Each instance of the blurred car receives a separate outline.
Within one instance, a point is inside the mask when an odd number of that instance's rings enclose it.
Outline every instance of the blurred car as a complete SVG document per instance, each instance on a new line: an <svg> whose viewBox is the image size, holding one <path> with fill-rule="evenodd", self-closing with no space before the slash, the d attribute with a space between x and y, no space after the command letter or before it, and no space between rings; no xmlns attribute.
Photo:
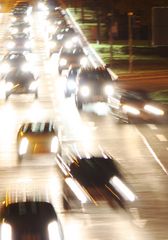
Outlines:
<svg viewBox="0 0 168 240"><path fill-rule="evenodd" d="M35 77L33 73L29 71L23 71L19 69L15 69L6 74L6 75L4 79L5 81L5 99L7 100L10 95L13 94L31 94L35 95L35 98L38 98L38 81Z"/></svg>
<svg viewBox="0 0 168 240"><path fill-rule="evenodd" d="M69 97L73 94L75 94L76 90L76 86L77 86L76 82L76 78L78 73L80 70L80 69L81 68L77 67L70 66L65 77L65 87L64 91L65 97Z"/></svg>
<svg viewBox="0 0 168 240"><path fill-rule="evenodd" d="M114 88L113 86L114 80L106 68L102 67L96 68L91 68L82 68L81 69L77 76L76 80L77 84L75 96L76 105L78 109L82 109L84 103L85 104L90 103L103 102L107 103L109 96L113 95Z"/></svg>
<svg viewBox="0 0 168 240"><path fill-rule="evenodd" d="M57 154L61 154L61 144L60 133L59 128L56 127L53 122L37 122L33 123L29 122L30 123L24 123L20 128L17 135L17 143L18 159L20 160L27 156L30 156L40 154L51 154L55 156Z"/></svg>
<svg viewBox="0 0 168 240"><path fill-rule="evenodd" d="M12 70L17 68L18 69L22 69L23 71L26 70L26 67L28 64L26 57L26 55L24 53L15 51L11 51L7 53L2 59L0 65L0 71L2 75L0 76L3 77L9 72Z"/></svg>
<svg viewBox="0 0 168 240"><path fill-rule="evenodd" d="M1 240L14 240L33 239L43 240L42 239L48 240L57 239L62 240L64 239L63 232L61 224L52 204L48 202L44 201L27 201L23 202L10 203L3 206L1 210L1 217L0 232Z"/></svg>
<svg viewBox="0 0 168 240"><path fill-rule="evenodd" d="M22 33L26 34L30 36L32 31L30 23L25 21L26 20L21 20L16 22L15 22L10 25L9 30L12 35L14 35L20 33L20 34ZM27 19L25 16L24 19Z"/></svg>
<svg viewBox="0 0 168 240"><path fill-rule="evenodd" d="M78 68L87 66L88 62L88 57L84 51L82 47L77 45L78 46L67 47L65 44L65 46L61 48L59 55L58 62L58 70L59 74L61 74L63 70L68 69L70 65L74 67L78 67Z"/></svg>
<svg viewBox="0 0 168 240"><path fill-rule="evenodd" d="M109 206L114 207L121 207L125 209L129 206L129 203L134 202L137 198L126 182L121 171L121 169L118 163L114 158L109 155L104 153L100 155L96 156L92 154L82 154L78 152L76 155L72 153L65 155L62 157L58 155L57 158L57 165L62 173L64 177L63 192L63 205L64 209L69 210L75 208L84 207L91 204L95 204L97 206L102 204L100 203L106 202Z"/></svg>
<svg viewBox="0 0 168 240"><path fill-rule="evenodd" d="M167 121L168 113L168 107L166 97L168 100L168 90L163 90L159 91L137 90L129 90L117 89L115 90L113 95L109 97L108 102L114 116L118 118L120 120L124 122L130 123L133 122L139 122L143 121L148 122L165 122Z"/></svg>
<svg viewBox="0 0 168 240"><path fill-rule="evenodd" d="M33 44L32 39L30 39L29 35L25 33L17 33L12 35L11 34L11 39L7 44L7 45L8 50L19 51L23 51L21 52L26 51L31 52L32 50Z"/></svg>

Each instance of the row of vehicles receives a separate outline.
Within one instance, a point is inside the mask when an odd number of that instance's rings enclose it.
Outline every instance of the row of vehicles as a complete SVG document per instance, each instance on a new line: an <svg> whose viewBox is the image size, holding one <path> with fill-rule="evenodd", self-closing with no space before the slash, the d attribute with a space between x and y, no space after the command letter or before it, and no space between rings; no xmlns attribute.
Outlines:
<svg viewBox="0 0 168 240"><path fill-rule="evenodd" d="M11 13L11 22L8 29L9 29L6 43L5 47L7 52L1 58L0 68L0 72L1 80L3 80L5 85L4 89L5 93L5 100L7 100L11 94L25 94L29 93L33 94L38 99L38 77L35 71L33 71L34 66L32 66L31 61L32 51L33 47L32 26L32 7L26 2L18 2L14 8Z"/></svg>

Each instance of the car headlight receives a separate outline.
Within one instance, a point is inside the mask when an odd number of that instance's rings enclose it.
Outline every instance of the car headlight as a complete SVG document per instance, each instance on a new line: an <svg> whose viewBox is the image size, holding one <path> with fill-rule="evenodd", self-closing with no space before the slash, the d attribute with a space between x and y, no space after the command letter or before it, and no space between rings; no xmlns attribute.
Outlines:
<svg viewBox="0 0 168 240"><path fill-rule="evenodd" d="M23 33L27 33L26 34L30 32L30 28L24 28Z"/></svg>
<svg viewBox="0 0 168 240"><path fill-rule="evenodd" d="M132 202L136 200L136 195L127 187L123 181L116 176L115 176L111 178L110 177L109 183L114 187L116 191L120 193L123 198L128 201L131 201Z"/></svg>
<svg viewBox="0 0 168 240"><path fill-rule="evenodd" d="M69 80L67 83L67 88L72 91L73 90L77 89L76 88L76 82L73 80Z"/></svg>
<svg viewBox="0 0 168 240"><path fill-rule="evenodd" d="M49 48L52 49L56 47L56 42L52 41L50 42L49 43Z"/></svg>
<svg viewBox="0 0 168 240"><path fill-rule="evenodd" d="M32 81L29 87L29 90L34 91L36 90L38 85L37 81L33 81L33 83Z"/></svg>
<svg viewBox="0 0 168 240"><path fill-rule="evenodd" d="M79 184L76 180L69 177L65 179L65 181L70 188L76 196L82 203L86 203L87 202L87 198L84 192Z"/></svg>
<svg viewBox="0 0 168 240"><path fill-rule="evenodd" d="M28 144L29 142L27 138L25 136L21 141L19 148L19 155L22 155L26 153L28 148Z"/></svg>
<svg viewBox="0 0 168 240"><path fill-rule="evenodd" d="M52 138L51 145L51 152L53 153L57 153L59 144L58 140L58 136L57 138L56 136Z"/></svg>
<svg viewBox="0 0 168 240"><path fill-rule="evenodd" d="M1 73L6 73L10 71L10 65L7 63L3 63L0 68L2 69L0 69Z"/></svg>
<svg viewBox="0 0 168 240"><path fill-rule="evenodd" d="M70 48L68 49L72 48L73 44L72 41L69 40L65 42L64 47L66 48Z"/></svg>
<svg viewBox="0 0 168 240"><path fill-rule="evenodd" d="M86 57L82 57L80 60L80 65L84 67L87 65L87 58Z"/></svg>
<svg viewBox="0 0 168 240"><path fill-rule="evenodd" d="M16 17L12 17L11 20L13 22L15 22L17 20Z"/></svg>
<svg viewBox="0 0 168 240"><path fill-rule="evenodd" d="M84 86L80 88L80 94L84 97L88 97L90 94L90 90L88 86Z"/></svg>
<svg viewBox="0 0 168 240"><path fill-rule="evenodd" d="M107 96L111 96L113 94L114 90L113 86L111 85L107 85L104 87L104 91Z"/></svg>
<svg viewBox="0 0 168 240"><path fill-rule="evenodd" d="M144 110L155 115L159 115L157 116L161 115L164 115L164 111L158 108L157 108L154 106L146 104L144 107Z"/></svg>
<svg viewBox="0 0 168 240"><path fill-rule="evenodd" d="M12 82L8 82L5 84L5 88L6 92L12 91L11 90L13 87L14 86Z"/></svg>
<svg viewBox="0 0 168 240"><path fill-rule="evenodd" d="M31 43L32 42L28 41L26 43L25 41L24 47L27 48L31 48Z"/></svg>
<svg viewBox="0 0 168 240"><path fill-rule="evenodd" d="M7 47L9 49L11 49L15 47L15 42L8 42Z"/></svg>
<svg viewBox="0 0 168 240"><path fill-rule="evenodd" d="M58 65L62 66L65 66L67 64L67 60L65 58L61 58L60 60L60 64Z"/></svg>
<svg viewBox="0 0 168 240"><path fill-rule="evenodd" d="M21 66L21 70L25 72L30 71L30 65L27 63L26 63Z"/></svg>
<svg viewBox="0 0 168 240"><path fill-rule="evenodd" d="M1 236L1 240L12 240L12 228L10 224L6 223L2 223L1 228L0 234Z"/></svg>
<svg viewBox="0 0 168 240"><path fill-rule="evenodd" d="M17 34L18 32L18 28L12 28L11 30L11 34Z"/></svg>
<svg viewBox="0 0 168 240"><path fill-rule="evenodd" d="M140 113L140 111L134 107L127 105L123 105L122 108L124 112L129 113L135 115L139 115Z"/></svg>
<svg viewBox="0 0 168 240"><path fill-rule="evenodd" d="M48 226L49 240L60 240L62 239L61 234L60 227L56 221L54 221L50 223L49 222Z"/></svg>

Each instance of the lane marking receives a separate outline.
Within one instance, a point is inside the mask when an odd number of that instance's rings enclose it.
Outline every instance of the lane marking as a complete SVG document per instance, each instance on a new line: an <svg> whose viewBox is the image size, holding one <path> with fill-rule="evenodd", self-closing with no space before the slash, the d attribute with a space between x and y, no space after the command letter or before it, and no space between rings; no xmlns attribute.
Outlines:
<svg viewBox="0 0 168 240"><path fill-rule="evenodd" d="M164 142L168 141L168 140L164 135L160 134L156 134L156 137L162 142Z"/></svg>
<svg viewBox="0 0 168 240"><path fill-rule="evenodd" d="M152 124L147 124L147 125L150 129L154 130L158 129L156 125Z"/></svg>
<svg viewBox="0 0 168 240"><path fill-rule="evenodd" d="M140 131L136 128L136 130L142 139L144 143L147 147L149 151L152 155L157 163L159 164L161 168L165 173L167 176L168 174L168 172L164 166L159 159L150 145L147 140Z"/></svg>

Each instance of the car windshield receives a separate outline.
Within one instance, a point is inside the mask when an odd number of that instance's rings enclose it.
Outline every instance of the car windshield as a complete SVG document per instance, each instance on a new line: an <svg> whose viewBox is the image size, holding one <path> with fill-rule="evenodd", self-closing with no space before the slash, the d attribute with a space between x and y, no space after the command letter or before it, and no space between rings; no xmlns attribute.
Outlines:
<svg viewBox="0 0 168 240"><path fill-rule="evenodd" d="M120 174L116 163L113 162L115 161L109 158L101 158L93 157L88 159L84 158L81 159L77 162L73 162L70 166L70 168L72 176L76 178L81 184L89 186L96 185L96 186L101 185L103 185L107 183L111 177L115 175L119 176Z"/></svg>
<svg viewBox="0 0 168 240"><path fill-rule="evenodd" d="M111 82L112 80L110 74L106 71L89 70L87 72L87 70L80 73L80 81L86 82L87 81L93 81L96 82L94 81L98 82L96 81L103 82L107 81Z"/></svg>
<svg viewBox="0 0 168 240"><path fill-rule="evenodd" d="M49 133L54 132L53 124L51 123L42 123L38 122L40 123L29 123L24 125L23 132L26 133L32 133L36 134Z"/></svg>
<svg viewBox="0 0 168 240"><path fill-rule="evenodd" d="M12 71L9 73L7 75L5 79L6 81L17 82L25 82L27 81L28 82L36 80L34 79L34 75L30 72L23 72L20 70L15 70L17 71Z"/></svg>

